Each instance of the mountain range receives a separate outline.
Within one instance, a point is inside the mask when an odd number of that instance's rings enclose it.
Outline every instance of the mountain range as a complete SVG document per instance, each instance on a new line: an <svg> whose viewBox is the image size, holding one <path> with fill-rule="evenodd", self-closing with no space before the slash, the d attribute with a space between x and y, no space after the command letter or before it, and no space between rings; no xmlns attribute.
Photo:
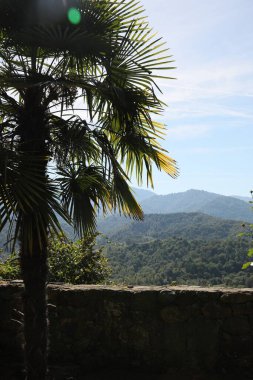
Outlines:
<svg viewBox="0 0 253 380"><path fill-rule="evenodd" d="M139 189L133 189L137 199L139 202L145 214L160 214L197 212L225 219L238 220L253 223L253 212L250 204L244 200L235 197L216 194L201 190L189 190L184 192L168 194L169 195L158 195L150 191Z"/></svg>
<svg viewBox="0 0 253 380"><path fill-rule="evenodd" d="M147 190L133 188L134 193L138 201L142 207L145 215L144 222L134 222L130 219L117 215L112 215L105 218L98 217L98 230L110 237L119 233L123 238L127 228L128 230L127 235L129 240L142 239L144 235L152 237L151 228L153 233L157 225L160 236L156 234L156 238L164 238L170 236L181 236L195 239L199 237L205 239L209 239L210 237L221 238L232 235L238 231L240 224L233 223L230 221L236 221L253 223L253 214L251 205L247 202L236 197L226 196L199 190L189 190L184 192L165 195L159 195L151 191ZM0 234L0 249L6 240L7 234L6 227ZM63 228L71 238L73 236L73 231L67 224L63 222ZM217 219L212 219L205 217L208 215ZM166 214L162 217L156 214ZM155 214L152 216L148 214Z"/></svg>

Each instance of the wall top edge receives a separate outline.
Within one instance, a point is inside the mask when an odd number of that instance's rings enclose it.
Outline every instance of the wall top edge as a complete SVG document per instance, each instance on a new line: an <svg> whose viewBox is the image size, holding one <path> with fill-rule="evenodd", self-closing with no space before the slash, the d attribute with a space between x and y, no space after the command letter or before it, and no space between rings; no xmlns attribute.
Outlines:
<svg viewBox="0 0 253 380"><path fill-rule="evenodd" d="M184 292L215 293L223 294L232 293L236 294L240 293L253 295L253 288L229 288L216 286L212 287L192 286L183 285L173 286L142 286L120 285L75 285L59 283L48 283L48 289L51 290L74 291L72 290L81 291L87 291L91 290L100 291L125 292L135 293L144 292L171 292L180 293ZM0 281L0 289L8 287L19 288L23 288L23 281Z"/></svg>

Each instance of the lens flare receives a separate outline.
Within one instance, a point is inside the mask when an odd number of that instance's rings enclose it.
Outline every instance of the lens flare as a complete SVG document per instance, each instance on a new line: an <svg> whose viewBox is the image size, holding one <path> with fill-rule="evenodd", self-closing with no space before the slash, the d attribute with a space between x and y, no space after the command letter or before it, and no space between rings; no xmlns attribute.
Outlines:
<svg viewBox="0 0 253 380"><path fill-rule="evenodd" d="M68 20L69 20L71 24L78 25L80 23L81 19L81 15L80 11L76 8L70 8L68 11Z"/></svg>

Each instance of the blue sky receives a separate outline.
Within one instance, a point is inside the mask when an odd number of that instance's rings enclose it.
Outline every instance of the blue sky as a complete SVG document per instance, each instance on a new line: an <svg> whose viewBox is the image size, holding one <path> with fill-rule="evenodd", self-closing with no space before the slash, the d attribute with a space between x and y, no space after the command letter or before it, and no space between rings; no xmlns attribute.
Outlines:
<svg viewBox="0 0 253 380"><path fill-rule="evenodd" d="M159 172L155 172L155 192L162 194L184 191L191 188L200 189L227 195L237 195L248 196L253 186L252 164L253 152L253 25L252 21L253 9L253 0L247 0L141 0L151 25L166 41L178 69L168 72L178 79L160 82L164 99L168 105L162 120L167 125L168 131L163 145L177 161L180 169L180 177L174 180Z"/></svg>

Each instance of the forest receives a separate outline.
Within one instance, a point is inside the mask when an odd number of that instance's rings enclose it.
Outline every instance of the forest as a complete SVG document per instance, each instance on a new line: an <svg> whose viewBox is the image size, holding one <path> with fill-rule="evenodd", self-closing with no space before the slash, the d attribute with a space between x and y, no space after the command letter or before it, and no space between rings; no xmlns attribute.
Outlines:
<svg viewBox="0 0 253 380"><path fill-rule="evenodd" d="M106 225L106 219L100 227L108 238L102 238L100 243L105 245L105 252L112 270L111 280L116 283L151 285L189 284L208 286L218 285L238 287L253 287L253 274L250 267L246 270L242 270L242 265L247 259L247 252L251 244L251 240L245 236L240 236L248 225L237 221L222 219L199 213L177 213L173 214L147 214L143 222L129 221L118 216L111 217Z"/></svg>
<svg viewBox="0 0 253 380"><path fill-rule="evenodd" d="M183 284L208 286L219 285L237 287L253 287L253 274L250 269L242 270L242 265L245 261L246 253L250 244L244 240L225 239L223 240L188 240L177 237L162 240L158 239L144 243L111 243L106 250L106 255L109 259L109 264L112 269L112 282L119 283L137 285L179 285Z"/></svg>

